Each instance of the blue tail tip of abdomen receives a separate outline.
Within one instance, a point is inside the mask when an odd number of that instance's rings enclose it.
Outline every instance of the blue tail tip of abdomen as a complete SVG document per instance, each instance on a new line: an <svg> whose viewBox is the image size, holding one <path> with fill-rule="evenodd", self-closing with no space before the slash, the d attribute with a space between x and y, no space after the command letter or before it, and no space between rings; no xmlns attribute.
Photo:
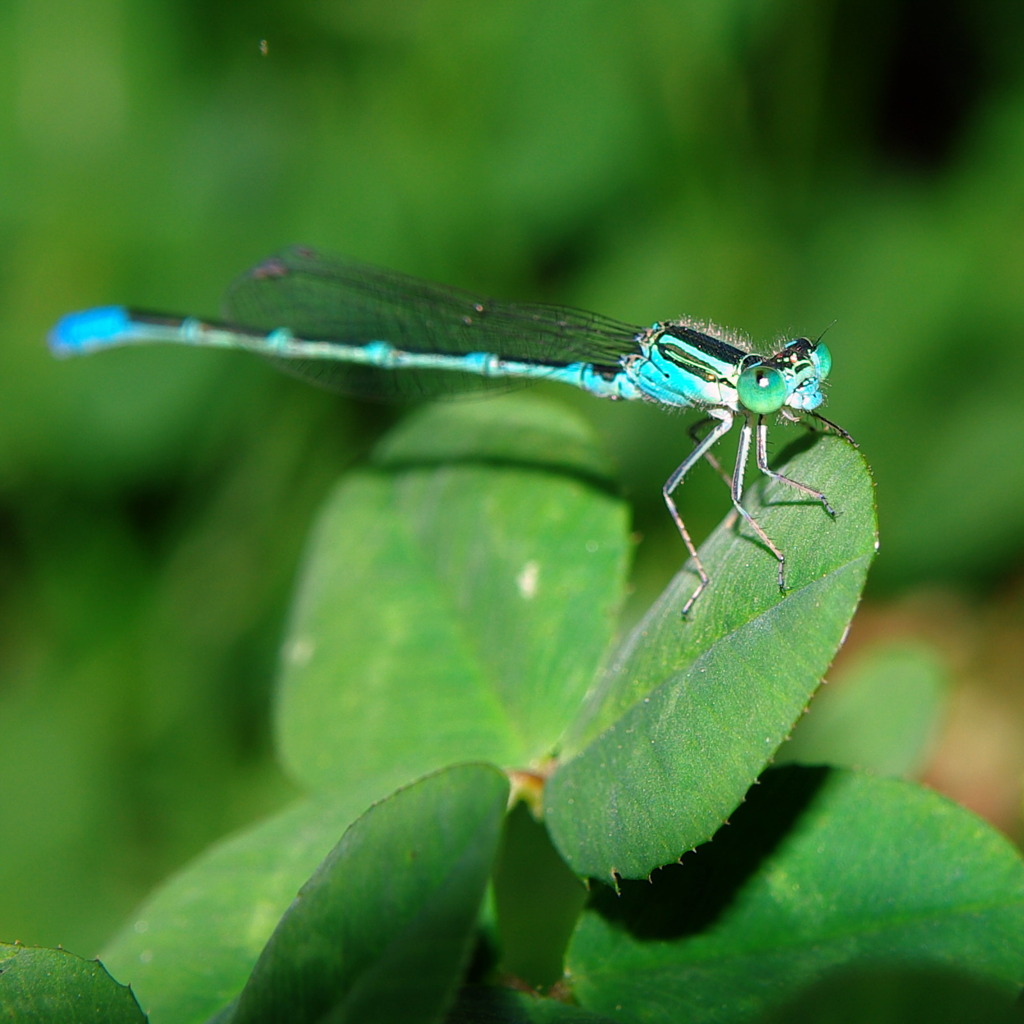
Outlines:
<svg viewBox="0 0 1024 1024"><path fill-rule="evenodd" d="M128 311L122 306L108 306L72 313L61 318L50 332L48 340L51 351L58 355L70 355L116 344L128 331L130 324Z"/></svg>

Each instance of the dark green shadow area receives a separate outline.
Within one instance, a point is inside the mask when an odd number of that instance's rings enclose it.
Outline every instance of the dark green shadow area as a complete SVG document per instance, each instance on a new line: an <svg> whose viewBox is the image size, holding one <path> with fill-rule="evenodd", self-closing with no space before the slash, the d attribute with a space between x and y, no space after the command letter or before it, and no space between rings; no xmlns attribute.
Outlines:
<svg viewBox="0 0 1024 1024"><path fill-rule="evenodd" d="M588 906L610 923L625 930L640 941L670 940L703 933L727 911L747 882L787 836L828 779L831 769L823 768L786 768L768 771L711 841L681 857L681 861L653 872L649 880L620 880L618 893L608 885L595 883Z"/></svg>

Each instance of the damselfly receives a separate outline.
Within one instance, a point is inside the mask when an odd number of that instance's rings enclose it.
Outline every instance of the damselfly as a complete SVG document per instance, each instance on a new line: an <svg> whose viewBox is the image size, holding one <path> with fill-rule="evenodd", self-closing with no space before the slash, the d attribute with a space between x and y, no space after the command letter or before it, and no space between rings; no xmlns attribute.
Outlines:
<svg viewBox="0 0 1024 1024"><path fill-rule="evenodd" d="M805 413L849 440L848 434L815 412L823 401L821 386L832 365L826 344L803 337L781 342L771 354L751 353L740 338L710 324L684 319L657 322L647 328L629 326L596 314L552 305L501 303L389 271L295 247L256 266L232 285L225 302L225 323L132 311L120 306L96 308L62 317L50 335L51 350L62 356L127 344L162 342L251 350L278 360L281 366L322 385L355 394L406 396L436 394L480 385L482 379L539 378L566 383L605 399L650 401L664 406L701 408L706 416L690 430L696 446L663 484L664 500L694 564L700 582L682 609L684 616L710 581L673 497L689 470L704 457L717 466L710 451L740 417L739 447L730 484L733 505L778 563L778 587L785 593L785 556L742 504L745 469L752 442L759 471L806 494L832 516L836 514L823 492L773 471L768 465L766 417L776 413L793 422Z"/></svg>

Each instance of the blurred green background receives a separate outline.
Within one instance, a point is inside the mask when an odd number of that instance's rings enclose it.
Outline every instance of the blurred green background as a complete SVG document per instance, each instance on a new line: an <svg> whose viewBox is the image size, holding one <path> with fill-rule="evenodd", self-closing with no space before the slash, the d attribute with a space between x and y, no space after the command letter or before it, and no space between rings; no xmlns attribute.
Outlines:
<svg viewBox="0 0 1024 1024"><path fill-rule="evenodd" d="M883 544L866 601L834 676L872 674L875 697L865 714L888 716L887 691L904 680L949 692L923 776L1019 837L1018 784L1024 767L1021 614L1024 609L1024 7L1012 0L763 0L473 3L466 0L258 0L252 3L9 0L0 7L0 208L4 342L0 349L0 939L63 945L90 955L155 882L216 838L286 801L292 791L273 765L267 720L277 647L302 546L318 500L402 411L322 394L246 355L154 348L57 363L43 343L51 322L68 310L109 302L211 315L232 276L287 243L305 243L501 297L569 303L637 323L687 314L741 328L756 339L828 331L835 364L826 414L854 434L876 472ZM661 500L660 485L688 446L685 419L552 389L592 419L617 463L641 539L630 615L645 607L683 558ZM725 514L727 495L709 470L686 482L683 509L698 533Z"/></svg>

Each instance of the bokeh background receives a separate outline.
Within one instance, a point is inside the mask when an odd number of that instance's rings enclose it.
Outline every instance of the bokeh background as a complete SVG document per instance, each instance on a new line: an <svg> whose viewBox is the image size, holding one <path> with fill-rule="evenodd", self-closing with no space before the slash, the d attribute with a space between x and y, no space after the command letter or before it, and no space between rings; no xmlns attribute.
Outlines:
<svg viewBox="0 0 1024 1024"><path fill-rule="evenodd" d="M241 269L296 241L502 297L563 302L639 323L686 314L741 328L757 339L828 331L835 367L826 413L856 436L876 473L883 546L860 614L832 678L864 681L861 717L928 735L924 760L895 766L947 791L1020 840L1019 782L1024 766L1024 88L1024 5L996 0L558 0L260 0L245 4L165 0L8 0L0 6L0 310L0 756L0 937L93 952L154 883L212 841L288 800L292 790L273 764L268 718L278 644L310 519L330 484L360 459L401 411L322 394L246 355L153 348L58 362L46 352L45 332L64 311L109 302L215 316L224 287ZM688 445L683 418L549 390L595 422L636 511L637 564L628 620L652 599L682 558L658 490ZM698 533L711 527L728 503L710 470L686 482L683 508Z"/></svg>

